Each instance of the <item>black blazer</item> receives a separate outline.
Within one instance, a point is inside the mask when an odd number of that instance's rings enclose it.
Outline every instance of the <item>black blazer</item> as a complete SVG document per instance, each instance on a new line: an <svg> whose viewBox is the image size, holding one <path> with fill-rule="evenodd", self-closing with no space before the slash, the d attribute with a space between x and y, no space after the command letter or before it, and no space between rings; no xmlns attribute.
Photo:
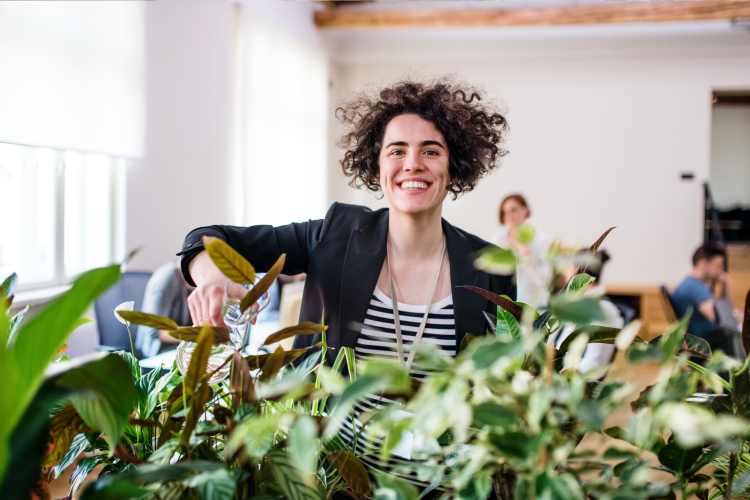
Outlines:
<svg viewBox="0 0 750 500"><path fill-rule="evenodd" d="M320 322L322 318L329 327L326 333L326 344L332 348L355 347L359 333L353 324L363 322L385 258L388 227L388 209L373 211L361 206L333 203L324 220L314 220L277 227L267 226L236 227L232 226L209 226L192 230L185 239L182 251L182 270L186 280L194 285L188 270L189 262L203 249L202 237L206 235L222 239L252 263L258 272L266 272L283 252L287 254L283 274L307 273L299 321ZM515 298L516 288L512 277L491 275L474 268L472 264L479 250L490 244L451 225L443 219L442 224L446 238L455 316L456 346L460 344L466 334L484 335L488 327L482 311L496 315L496 306L476 293L457 287L461 285L470 285ZM295 337L294 348L306 347L321 341L321 335ZM329 351L328 362L332 364L337 352Z"/></svg>

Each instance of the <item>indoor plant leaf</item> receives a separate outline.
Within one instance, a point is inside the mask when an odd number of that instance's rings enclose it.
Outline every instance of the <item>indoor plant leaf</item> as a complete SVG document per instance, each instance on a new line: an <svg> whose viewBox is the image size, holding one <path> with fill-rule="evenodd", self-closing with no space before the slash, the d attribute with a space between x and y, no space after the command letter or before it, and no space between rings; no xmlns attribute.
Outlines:
<svg viewBox="0 0 750 500"><path fill-rule="evenodd" d="M343 450L331 453L328 456L334 466L339 472L346 483L353 492L361 495L368 496L372 491L371 482L368 473L364 466L357 456L347 450Z"/></svg>
<svg viewBox="0 0 750 500"><path fill-rule="evenodd" d="M170 331L179 329L179 327L174 321L169 318L137 311L124 311L118 311L118 314L125 320L131 323L147 326L161 330L165 330Z"/></svg>
<svg viewBox="0 0 750 500"><path fill-rule="evenodd" d="M294 336L301 335L312 335L321 333L329 327L317 323L309 322L303 322L303 323L285 328L268 336L262 345L269 345Z"/></svg>
<svg viewBox="0 0 750 500"><path fill-rule="evenodd" d="M234 249L221 239L212 237L204 236L203 239L204 246L210 257L213 262L228 279L236 283L244 285L252 285L255 281L255 271L252 265Z"/></svg>
<svg viewBox="0 0 750 500"><path fill-rule="evenodd" d="M208 328L214 333L214 344L227 344L230 340L229 329L222 327L216 327L207 325L202 327L182 327L166 332L171 336L176 339L184 341L196 343L203 329Z"/></svg>
<svg viewBox="0 0 750 500"><path fill-rule="evenodd" d="M275 448L268 453L268 457L273 474L279 486L288 500L321 500L322 497L318 489L308 486L302 479L298 470L290 464L289 457L286 452Z"/></svg>
<svg viewBox="0 0 750 500"><path fill-rule="evenodd" d="M256 303L259 298L268 290L281 273L285 263L286 254L282 254L275 263L261 279L248 293L242 300L240 304L240 310L244 313L251 305Z"/></svg>

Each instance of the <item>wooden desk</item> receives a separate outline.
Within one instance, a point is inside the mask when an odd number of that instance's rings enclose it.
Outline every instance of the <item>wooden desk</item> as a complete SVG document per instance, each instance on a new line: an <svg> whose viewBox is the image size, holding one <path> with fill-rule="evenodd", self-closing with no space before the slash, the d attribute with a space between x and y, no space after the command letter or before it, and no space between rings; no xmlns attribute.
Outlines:
<svg viewBox="0 0 750 500"><path fill-rule="evenodd" d="M663 334L670 323L663 305L661 295L660 286L656 285L646 285L628 284L606 283L605 287L607 295L613 298L621 297L630 299L638 311L642 326L640 336L645 340L650 340L659 335Z"/></svg>

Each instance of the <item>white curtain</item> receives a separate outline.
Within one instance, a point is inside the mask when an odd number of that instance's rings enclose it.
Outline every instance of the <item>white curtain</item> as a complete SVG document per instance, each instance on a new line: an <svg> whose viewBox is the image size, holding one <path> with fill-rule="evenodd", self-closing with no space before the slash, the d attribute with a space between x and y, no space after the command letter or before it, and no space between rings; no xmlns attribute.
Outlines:
<svg viewBox="0 0 750 500"><path fill-rule="evenodd" d="M241 131L241 156L242 192L236 194L241 201L244 213L242 224L269 224L276 225L322 218L326 213L327 190L328 58L324 51L310 41L295 35L246 4L242 4L244 8L242 17L244 37L240 48L242 72L239 76L240 92L242 102Z"/></svg>
<svg viewBox="0 0 750 500"><path fill-rule="evenodd" d="M142 155L145 110L143 80L143 2L23 2L0 2L0 142L6 142L105 153L111 155L138 158Z"/></svg>

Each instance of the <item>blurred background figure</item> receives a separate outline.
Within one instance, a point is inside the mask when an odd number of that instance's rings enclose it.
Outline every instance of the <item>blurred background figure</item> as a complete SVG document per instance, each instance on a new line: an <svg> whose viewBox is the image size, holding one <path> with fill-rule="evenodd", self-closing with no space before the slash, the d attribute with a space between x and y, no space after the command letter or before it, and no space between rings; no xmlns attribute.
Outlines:
<svg viewBox="0 0 750 500"><path fill-rule="evenodd" d="M547 304L549 296L548 284L552 277L552 267L547 260L547 254L552 243L552 237L530 225L527 221L530 215L530 209L524 197L520 194L511 194L503 199L500 205L499 214L499 222L503 226L493 239L493 243L502 248L513 251L516 255L517 261L517 300L535 306Z"/></svg>
<svg viewBox="0 0 750 500"><path fill-rule="evenodd" d="M583 262L583 266L586 267L586 273L596 280L588 286L584 296L592 298L599 298L599 303L606 319L592 322L593 325L615 328L622 328L627 323L622 310L605 296L606 290L601 279L602 271L605 263L611 259L608 253L602 249L594 255L587 255L587 250L583 249L578 251L563 275L566 282L573 277L579 265ZM579 368L583 374L612 362L616 349L614 345L596 343L588 345L581 360ZM567 328L549 337L548 343L558 348L574 329Z"/></svg>
<svg viewBox="0 0 750 500"><path fill-rule="evenodd" d="M184 279L180 270L179 259L160 266L153 274L147 284L142 306L142 312L153 314L170 318L180 326L188 326L192 324L188 307L187 299L193 288ZM175 349L179 341L169 335L165 332L152 327L139 325L135 338L135 348L145 357L150 357L165 351Z"/></svg>
<svg viewBox="0 0 750 500"><path fill-rule="evenodd" d="M734 348L730 337L718 327L723 326L735 331L738 327L732 317L731 294L730 280L726 272L726 251L718 245L709 244L699 247L695 252L692 260L693 266L692 271L677 287L670 297L677 316L682 317L690 308L692 312L688 327L688 332L707 341L712 349L721 349L732 356ZM720 318L718 313L724 310L728 311L728 318Z"/></svg>

